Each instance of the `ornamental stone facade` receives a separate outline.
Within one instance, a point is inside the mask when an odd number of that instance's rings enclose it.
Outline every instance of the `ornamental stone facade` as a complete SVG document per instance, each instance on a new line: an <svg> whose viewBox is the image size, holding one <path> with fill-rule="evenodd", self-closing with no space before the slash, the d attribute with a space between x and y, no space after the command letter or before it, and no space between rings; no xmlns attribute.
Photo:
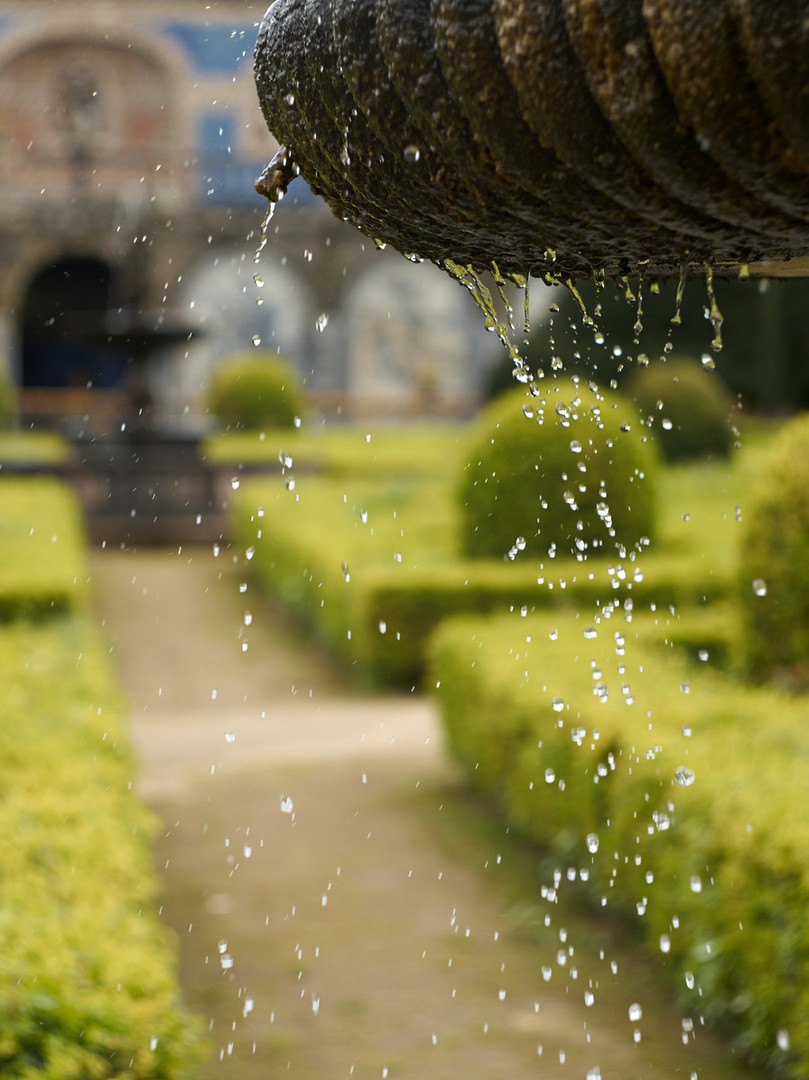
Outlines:
<svg viewBox="0 0 809 1080"><path fill-rule="evenodd" d="M266 206L252 184L277 147L262 121L253 83L252 52L264 4L141 0L123 6L113 0L20 0L0 3L0 360L7 365L30 412L95 408L103 396L131 390L136 366L157 412L169 416L200 414L207 377L217 362L256 342L293 360L320 411L362 415L399 415L429 411L464 413L475 407L493 346L469 297L432 265L412 265L394 253L378 251L352 227L336 220L299 179L277 210L258 263L254 262Z"/></svg>

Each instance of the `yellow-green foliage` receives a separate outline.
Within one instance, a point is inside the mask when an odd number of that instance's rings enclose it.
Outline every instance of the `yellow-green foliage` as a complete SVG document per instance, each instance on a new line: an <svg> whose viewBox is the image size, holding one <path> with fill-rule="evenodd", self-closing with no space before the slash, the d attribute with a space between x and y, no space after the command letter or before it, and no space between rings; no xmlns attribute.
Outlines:
<svg viewBox="0 0 809 1080"><path fill-rule="evenodd" d="M205 441L202 451L205 459L215 464L278 465L280 455L293 457L295 471L310 472L314 470L332 476L390 477L407 475L434 476L446 475L460 456L465 434L464 428L457 424L396 424L374 425L372 431L350 424L316 425L304 420L300 428L271 430L259 432L229 431L216 434Z"/></svg>
<svg viewBox="0 0 809 1080"><path fill-rule="evenodd" d="M673 357L658 360L645 368L637 368L630 379L622 384L622 391L633 400L647 419L648 426L668 461L680 461L709 456L726 457L731 447L732 435L730 419L733 402L731 394L716 372L704 370L699 362L691 357Z"/></svg>
<svg viewBox="0 0 809 1080"><path fill-rule="evenodd" d="M654 547L637 560L633 551L624 560L603 558L533 560L519 554L513 561L470 559L458 556L458 521L451 476L439 479L416 476L368 480L355 476L333 479L305 475L288 491L285 478L243 482L232 505L233 536L244 550L251 549L250 568L284 604L357 671L380 681L411 685L422 677L428 634L446 615L463 611L504 612L514 607L544 608L620 595L662 603L700 601L724 595L732 583L732 571L726 556L736 522L720 508L731 505L721 476L711 474L699 499L693 499L694 477L677 478L664 516L668 552L658 553ZM705 556L698 546L707 533L719 537L716 557ZM682 514L686 507L692 512L687 523Z"/></svg>
<svg viewBox="0 0 809 1080"><path fill-rule="evenodd" d="M59 465L65 463L70 455L70 444L57 433L44 431L0 431L0 468L4 468L8 465Z"/></svg>
<svg viewBox="0 0 809 1080"><path fill-rule="evenodd" d="M41 615L68 609L77 603L84 582L85 566L83 551L84 533L80 510L70 491L57 481L49 478L5 478L0 474L0 615L0 619L24 615Z"/></svg>
<svg viewBox="0 0 809 1080"><path fill-rule="evenodd" d="M179 1005L172 950L155 914L155 886L148 841L155 824L131 791L134 771L123 728L121 703L111 680L107 657L84 616L63 616L33 623L21 619L0 629L0 922L0 1073L5 1077L52 1080L116 1077L178 1080L188 1074L197 1038L194 1024Z"/></svg>
<svg viewBox="0 0 809 1080"><path fill-rule="evenodd" d="M745 503L739 581L745 628L745 655L749 671L756 678L778 676L804 686L809 680L809 415L804 414L785 427L776 440Z"/></svg>
<svg viewBox="0 0 809 1080"><path fill-rule="evenodd" d="M613 604L524 618L450 620L433 639L431 677L438 691L451 748L477 786L501 803L511 823L558 858L560 867L576 866L586 871L597 904L639 914L638 925L651 947L677 975L681 986L693 976L695 1005L702 1014L731 1022L743 1047L797 1078L809 1073L809 875L805 855L809 842L809 820L803 795L809 788L809 737L805 723L806 702L771 691L743 689L714 666L715 655L734 646L721 638L730 618L712 618L705 630L698 611L683 624L666 610L643 614ZM778 1049L778 1032L788 1032L789 1053Z"/></svg>
<svg viewBox="0 0 809 1080"><path fill-rule="evenodd" d="M534 385L535 397L518 388L501 395L481 417L470 445L459 491L462 550L472 557L505 557L520 536L523 548L531 555L593 553L615 554L616 550L633 548L655 531L657 456L641 425L639 415L630 401L575 378L571 380L547 380Z"/></svg>
<svg viewBox="0 0 809 1080"><path fill-rule="evenodd" d="M148 842L155 823L132 793L134 770L122 722L122 703L114 685L106 654L95 634L82 599L86 577L82 524L74 498L54 480L1 480L0 485L0 611L17 618L0 626L0 1075L18 1080L84 1080L119 1077L134 1080L181 1080L195 1061L198 1039L194 1023L178 1004L173 952L155 913L155 885Z"/></svg>
<svg viewBox="0 0 809 1080"><path fill-rule="evenodd" d="M213 374L207 396L207 409L229 427L256 430L277 427L293 427L295 417L301 417L304 405L304 397L300 377L289 362L272 353L255 351L248 353L240 353L221 362Z"/></svg>

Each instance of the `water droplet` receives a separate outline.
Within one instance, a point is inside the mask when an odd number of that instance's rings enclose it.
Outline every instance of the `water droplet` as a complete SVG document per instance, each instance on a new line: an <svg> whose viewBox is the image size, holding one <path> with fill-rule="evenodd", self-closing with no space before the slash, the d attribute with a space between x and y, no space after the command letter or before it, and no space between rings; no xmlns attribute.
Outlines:
<svg viewBox="0 0 809 1080"><path fill-rule="evenodd" d="M584 1001L586 1006L590 1007L594 1004L595 998L593 992L589 990L584 992Z"/></svg>
<svg viewBox="0 0 809 1080"><path fill-rule="evenodd" d="M255 553L255 547L251 546L245 550L245 556L248 561L254 557Z"/></svg>
<svg viewBox="0 0 809 1080"><path fill-rule="evenodd" d="M589 852L594 854L598 851L599 845L599 839L597 835L593 833L589 833L586 838L586 844Z"/></svg>
<svg viewBox="0 0 809 1080"><path fill-rule="evenodd" d="M153 1035L150 1041L150 1047L151 1051L155 1051L158 1045L158 1037Z"/></svg>
<svg viewBox="0 0 809 1080"><path fill-rule="evenodd" d="M293 801L291 797L282 795L280 798L280 808L282 813L291 814L293 810Z"/></svg>
<svg viewBox="0 0 809 1080"><path fill-rule="evenodd" d="M556 712L560 712L564 710L564 700L559 697L554 697L551 702L552 709Z"/></svg>
<svg viewBox="0 0 809 1080"><path fill-rule="evenodd" d="M761 578L758 578L753 580L752 586L754 594L761 597L765 596L767 593L767 585L765 580Z"/></svg>
<svg viewBox="0 0 809 1080"><path fill-rule="evenodd" d="M630 1021L634 1023L641 1020L643 1014L641 1005L638 1003L633 1003L629 1006L628 1015Z"/></svg>
<svg viewBox="0 0 809 1080"><path fill-rule="evenodd" d="M672 430L673 424L671 420L667 418L663 418L661 421L661 425L664 430Z"/></svg>
<svg viewBox="0 0 809 1080"><path fill-rule="evenodd" d="M225 735L226 742L231 743L235 742L235 733L228 731Z"/></svg>
<svg viewBox="0 0 809 1080"><path fill-rule="evenodd" d="M688 970L685 974L685 981L686 985L689 989L693 989L695 985L695 977L693 973Z"/></svg>
<svg viewBox="0 0 809 1080"><path fill-rule="evenodd" d="M555 769L548 767L545 771L544 778L546 783L550 784L554 783L556 778Z"/></svg>
<svg viewBox="0 0 809 1080"><path fill-rule="evenodd" d="M316 323L316 327L319 333L323 333L327 326L329 321L329 316L324 311L317 316Z"/></svg>
<svg viewBox="0 0 809 1080"><path fill-rule="evenodd" d="M704 649L700 649L698 652L698 657L700 661L706 662L709 658L709 654L708 650Z"/></svg>
<svg viewBox="0 0 809 1080"><path fill-rule="evenodd" d="M385 620L379 620L378 626L380 634L385 634L387 629L387 625Z"/></svg>
<svg viewBox="0 0 809 1080"><path fill-rule="evenodd" d="M660 936L659 943L660 950L664 953L669 953L671 948L671 941L669 935L665 934Z"/></svg>
<svg viewBox="0 0 809 1080"><path fill-rule="evenodd" d="M686 787L694 783L695 776L694 772L690 768L683 766L679 766L675 772L675 781L681 786Z"/></svg>
<svg viewBox="0 0 809 1080"><path fill-rule="evenodd" d="M706 353L701 355L701 362L704 369L712 371L716 369L716 363L714 359L711 355Z"/></svg>
<svg viewBox="0 0 809 1080"><path fill-rule="evenodd" d="M600 1067L596 1066L587 1071L586 1076L586 1080L602 1080L602 1076L601 1072Z"/></svg>
<svg viewBox="0 0 809 1080"><path fill-rule="evenodd" d="M257 347L261 345L262 339L259 334L254 334L251 338L253 345Z"/></svg>
<svg viewBox="0 0 809 1080"><path fill-rule="evenodd" d="M228 970L232 969L234 964L233 957L228 953L223 953L220 957L220 964L223 970Z"/></svg>
<svg viewBox="0 0 809 1080"><path fill-rule="evenodd" d="M693 893L700 893L702 890L702 883L701 878L697 875L692 875L690 879L690 888Z"/></svg>
<svg viewBox="0 0 809 1080"><path fill-rule="evenodd" d="M588 626L583 629L583 636L587 639L593 639L597 637L597 631L593 626Z"/></svg>
<svg viewBox="0 0 809 1080"><path fill-rule="evenodd" d="M507 994L506 990L501 988L498 993L498 997L500 1001L502 1001L506 999Z"/></svg>
<svg viewBox="0 0 809 1080"><path fill-rule="evenodd" d="M252 845L243 845L243 856L246 858L250 858L252 854Z"/></svg>
<svg viewBox="0 0 809 1080"><path fill-rule="evenodd" d="M295 97L293 93L288 93L284 98L284 100L290 107L294 106L295 102Z"/></svg>
<svg viewBox="0 0 809 1080"><path fill-rule="evenodd" d="M341 563L341 567L344 579L346 582L350 582L350 575L349 568L347 562L343 561Z"/></svg>
<svg viewBox="0 0 809 1080"><path fill-rule="evenodd" d="M421 155L419 147L413 144L409 144L404 148L403 155L405 161L409 164L414 164L419 162Z"/></svg>
<svg viewBox="0 0 809 1080"><path fill-rule="evenodd" d="M235 477L231 479L231 488L234 490L238 490L240 486L240 480Z"/></svg>
<svg viewBox="0 0 809 1080"><path fill-rule="evenodd" d="M318 995L312 994L311 999L311 1005L313 1013L317 1015L319 1010L320 1004L320 999Z"/></svg>
<svg viewBox="0 0 809 1080"><path fill-rule="evenodd" d="M543 980L547 982L551 980L552 976L552 968L544 964L541 969Z"/></svg>
<svg viewBox="0 0 809 1080"><path fill-rule="evenodd" d="M779 1029L776 1036L777 1046L784 1052L788 1051L790 1046L790 1039L789 1032L785 1029Z"/></svg>

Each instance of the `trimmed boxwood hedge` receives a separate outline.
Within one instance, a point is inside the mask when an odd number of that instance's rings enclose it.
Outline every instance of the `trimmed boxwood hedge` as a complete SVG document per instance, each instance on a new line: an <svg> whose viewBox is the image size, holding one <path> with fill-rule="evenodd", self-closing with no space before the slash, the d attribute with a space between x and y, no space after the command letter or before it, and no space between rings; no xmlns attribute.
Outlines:
<svg viewBox="0 0 809 1080"><path fill-rule="evenodd" d="M706 371L696 359L686 356L663 357L644 368L636 368L622 386L622 392L632 399L647 419L647 426L668 461L683 461L704 457L726 458L730 451L733 438L731 419L734 402L729 390L715 371Z"/></svg>
<svg viewBox="0 0 809 1080"><path fill-rule="evenodd" d="M253 351L239 353L222 361L213 372L207 394L207 409L229 428L256 430L284 427L292 428L296 417L300 417L304 411L305 397L300 377L290 362L273 353Z"/></svg>
<svg viewBox="0 0 809 1080"><path fill-rule="evenodd" d="M233 541L251 556L247 568L322 642L347 661L362 679L410 687L423 677L429 632L447 615L464 611L505 612L515 607L529 610L631 595L637 602L699 602L724 596L733 584L732 568L692 559L688 552L610 560L605 558L536 560L464 559L457 557L457 513L449 482L419 479L376 481L307 477L293 490L286 490L283 479L243 482L232 505Z"/></svg>
<svg viewBox="0 0 809 1080"><path fill-rule="evenodd" d="M548 379L532 385L534 396L519 388L500 395L478 419L459 489L461 550L472 557L504 557L520 536L525 552L533 556L558 551L562 555L599 554L633 549L653 535L655 525L657 453L647 438L638 413L629 400L575 377L571 379Z"/></svg>
<svg viewBox="0 0 809 1080"><path fill-rule="evenodd" d="M776 678L796 687L809 687L809 414L803 414L788 424L775 440L745 503L739 571L739 594L744 620L744 654L749 674L755 679Z"/></svg>
<svg viewBox="0 0 809 1080"><path fill-rule="evenodd" d="M0 621L23 616L41 616L70 610L79 604L86 577L83 553L84 527L81 512L75 499L67 488L57 480L45 477L29 478L0 476Z"/></svg>
<svg viewBox="0 0 809 1080"><path fill-rule="evenodd" d="M446 621L434 637L431 652L431 682L436 685L451 749L478 788L500 804L510 823L551 854L556 866L584 868L596 904L638 916L638 929L681 986L692 985L691 1005L706 1018L729 1024L743 1050L797 1080L809 1074L809 870L806 865L809 825L803 795L809 788L809 737L805 724L806 700L740 686L711 662L722 620L714 619L702 640L699 613L683 629L688 648L679 645L681 624L666 611L641 617L616 604L577 614L573 611L500 619L464 618ZM701 639L709 657L704 663L691 650Z"/></svg>
<svg viewBox="0 0 809 1080"><path fill-rule="evenodd" d="M7 622L0 624L0 883L0 1075L17 1080L104 1080L180 1080L193 1074L202 1044L197 1023L180 1005L173 945L158 918L149 840L158 824L133 794L134 762L126 741L123 704L114 682L107 653L95 630L86 603L87 571L79 512L70 494L53 481L0 481L0 593Z"/></svg>

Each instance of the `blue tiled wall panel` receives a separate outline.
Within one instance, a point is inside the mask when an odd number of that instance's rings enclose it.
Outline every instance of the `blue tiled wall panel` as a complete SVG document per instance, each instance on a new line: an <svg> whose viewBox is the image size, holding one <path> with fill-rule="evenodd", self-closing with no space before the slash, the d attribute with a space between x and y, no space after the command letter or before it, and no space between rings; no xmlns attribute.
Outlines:
<svg viewBox="0 0 809 1080"><path fill-rule="evenodd" d="M231 25L219 24L205 26L190 21L170 20L162 23L158 29L179 43L188 55L197 71L211 75L220 75L234 72L246 63L251 64L257 33L257 26L252 23Z"/></svg>

